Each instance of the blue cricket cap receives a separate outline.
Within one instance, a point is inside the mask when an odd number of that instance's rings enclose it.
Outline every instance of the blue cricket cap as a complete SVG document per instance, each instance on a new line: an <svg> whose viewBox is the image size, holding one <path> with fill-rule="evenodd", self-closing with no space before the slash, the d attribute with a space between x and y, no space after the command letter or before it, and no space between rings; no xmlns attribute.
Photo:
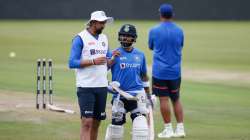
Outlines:
<svg viewBox="0 0 250 140"><path fill-rule="evenodd" d="M165 4L167 3L160 5L159 11L162 16L172 17L173 15L173 6L170 4Z"/></svg>

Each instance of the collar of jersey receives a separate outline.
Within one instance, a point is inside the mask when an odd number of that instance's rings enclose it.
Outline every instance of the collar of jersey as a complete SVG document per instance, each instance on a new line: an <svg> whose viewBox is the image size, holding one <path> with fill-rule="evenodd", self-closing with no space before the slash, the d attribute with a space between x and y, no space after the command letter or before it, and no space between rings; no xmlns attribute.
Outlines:
<svg viewBox="0 0 250 140"><path fill-rule="evenodd" d="M132 50L131 51L127 51L124 49L123 49L122 45L121 48L124 52L128 53L132 53L134 50L135 49L133 45L132 47Z"/></svg>
<svg viewBox="0 0 250 140"><path fill-rule="evenodd" d="M174 22L170 21L164 21L160 23L167 25L170 25Z"/></svg>
<svg viewBox="0 0 250 140"><path fill-rule="evenodd" d="M86 28L86 30L88 33L89 34L96 40L98 40L99 36L100 35L93 36L95 35L92 35Z"/></svg>

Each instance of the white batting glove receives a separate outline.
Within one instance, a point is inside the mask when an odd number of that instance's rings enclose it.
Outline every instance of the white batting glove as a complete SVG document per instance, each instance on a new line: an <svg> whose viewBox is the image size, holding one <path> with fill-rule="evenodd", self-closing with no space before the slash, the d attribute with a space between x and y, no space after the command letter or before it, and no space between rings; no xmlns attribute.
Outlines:
<svg viewBox="0 0 250 140"><path fill-rule="evenodd" d="M114 90L112 86L120 87L120 83L117 81L113 81L111 82L110 82L107 88L108 92L112 93L113 94L117 94L117 91Z"/></svg>
<svg viewBox="0 0 250 140"><path fill-rule="evenodd" d="M153 109L156 104L157 102L156 96L151 94L147 94L147 104L148 104L152 105Z"/></svg>

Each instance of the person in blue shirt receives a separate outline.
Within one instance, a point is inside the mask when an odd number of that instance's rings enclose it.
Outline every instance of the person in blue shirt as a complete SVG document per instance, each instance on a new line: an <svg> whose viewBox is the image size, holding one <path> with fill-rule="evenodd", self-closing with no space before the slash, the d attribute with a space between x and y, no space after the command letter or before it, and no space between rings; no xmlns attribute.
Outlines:
<svg viewBox="0 0 250 140"><path fill-rule="evenodd" d="M111 140L114 138L118 139L122 139L123 135L123 124L126 123L126 113L129 112L131 113L130 116L133 121L133 128L134 126L134 121L139 120L145 123L147 127L147 122L146 117L141 116L146 116L148 112L146 107L147 95L150 100L149 87L149 83L147 73L146 59L144 53L139 50L135 48L133 44L136 42L137 36L136 30L135 26L128 24L124 24L121 28L118 34L118 39L121 45L121 46L114 51L119 51L119 56L114 58L114 63L110 67L112 75L112 81L116 81L120 83L120 89L128 93L133 96L137 96L142 95L139 101L132 100L128 100L123 97L116 94L113 95L112 104L113 104L112 109L112 124L109 125L107 129L105 140ZM133 129L133 138L138 137L140 134L139 130ZM145 134L144 138L147 139L148 132L146 128L140 131L145 131L144 134Z"/></svg>
<svg viewBox="0 0 250 140"><path fill-rule="evenodd" d="M184 37L183 30L177 25L172 21L174 14L172 5L168 4L162 4L159 9L160 15L160 23L151 29L150 28L148 43L149 49L153 51L152 79L152 86L153 94L159 97L161 114L165 124L165 128L162 132L157 135L161 138L180 137L184 137L185 135L183 121L183 109L180 100L181 71L182 52L184 41ZM174 133L171 122L171 113L169 103L169 98L171 99L173 106L174 113L177 121L177 127Z"/></svg>

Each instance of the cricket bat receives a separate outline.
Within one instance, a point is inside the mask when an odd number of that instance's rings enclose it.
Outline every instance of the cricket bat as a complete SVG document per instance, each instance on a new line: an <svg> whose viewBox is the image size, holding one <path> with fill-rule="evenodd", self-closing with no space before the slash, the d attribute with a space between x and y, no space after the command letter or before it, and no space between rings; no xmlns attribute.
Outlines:
<svg viewBox="0 0 250 140"><path fill-rule="evenodd" d="M74 114L75 112L73 110L65 109L58 107L57 106L48 104L47 107L48 105L49 110L57 112L61 112L70 114Z"/></svg>
<svg viewBox="0 0 250 140"><path fill-rule="evenodd" d="M112 82L111 81L110 86L121 95L128 100L136 100L137 102L138 98L133 96L119 88L119 86L116 82Z"/></svg>
<svg viewBox="0 0 250 140"><path fill-rule="evenodd" d="M149 122L149 133L150 139L148 140L154 140L155 134L154 129L154 125L153 112L152 105L149 105L148 108L149 112L148 116Z"/></svg>

